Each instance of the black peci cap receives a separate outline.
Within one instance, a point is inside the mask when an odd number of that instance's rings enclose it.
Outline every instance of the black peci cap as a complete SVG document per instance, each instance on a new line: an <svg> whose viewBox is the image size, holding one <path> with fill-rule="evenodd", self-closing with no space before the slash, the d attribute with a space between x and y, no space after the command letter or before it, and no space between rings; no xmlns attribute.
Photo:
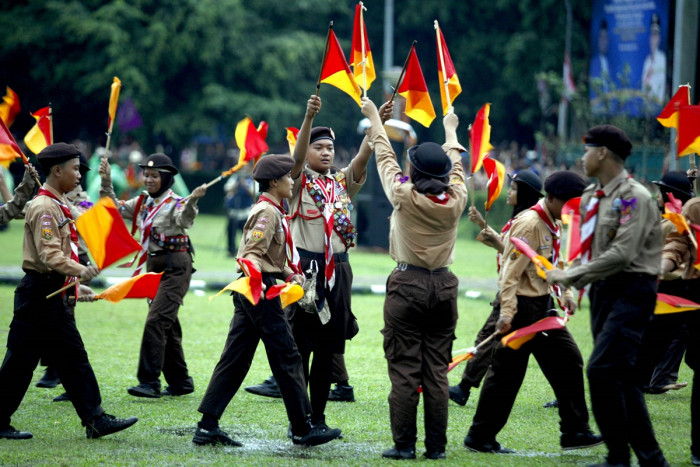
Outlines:
<svg viewBox="0 0 700 467"><path fill-rule="evenodd" d="M147 168L156 169L160 171L165 171L175 175L179 173L178 169L174 166L171 159L167 155L160 153L156 153L148 156L144 163L140 163L139 167L146 169Z"/></svg>
<svg viewBox="0 0 700 467"><path fill-rule="evenodd" d="M310 143L323 139L328 139L334 142L335 138L334 133L332 129L328 127L322 127L318 126L320 127L315 127L311 129L310 134Z"/></svg>
<svg viewBox="0 0 700 467"><path fill-rule="evenodd" d="M613 125L606 124L593 127L584 135L583 139L586 145L593 146L606 147L618 156L624 160L630 155L632 148L632 144L625 131Z"/></svg>
<svg viewBox="0 0 700 467"><path fill-rule="evenodd" d="M77 146L70 144L59 142L60 143L55 143L46 147L37 154L37 160L45 171L47 171L55 165L62 163L71 159L80 157L81 153Z"/></svg>
<svg viewBox="0 0 700 467"><path fill-rule="evenodd" d="M271 154L262 157L256 164L252 172L253 179L257 181L264 180L273 180L278 179L291 172L294 165L295 161L290 155L284 154Z"/></svg>
<svg viewBox="0 0 700 467"><path fill-rule="evenodd" d="M565 170L552 173L544 182L544 188L546 193L560 200L567 201L573 198L581 196L587 184L583 177L574 172Z"/></svg>
<svg viewBox="0 0 700 467"><path fill-rule="evenodd" d="M520 183L525 185L533 190L542 196L542 182L540 177L532 171L528 169L523 169L512 175L508 175L511 181Z"/></svg>
<svg viewBox="0 0 700 467"><path fill-rule="evenodd" d="M426 142L408 149L408 158L413 167L418 171L426 175L436 178L446 177L452 169L452 162L448 156L439 144L431 142Z"/></svg>

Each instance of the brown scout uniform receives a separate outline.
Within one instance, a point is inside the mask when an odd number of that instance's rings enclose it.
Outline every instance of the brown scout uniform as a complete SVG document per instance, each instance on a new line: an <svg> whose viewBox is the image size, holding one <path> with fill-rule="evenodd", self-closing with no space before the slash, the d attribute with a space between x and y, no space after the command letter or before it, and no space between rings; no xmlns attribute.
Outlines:
<svg viewBox="0 0 700 467"><path fill-rule="evenodd" d="M460 151L465 150L458 144L444 144L443 149L449 156L453 165L449 177L448 200L443 204L438 204L415 190L413 184L404 177L383 127L377 128L370 128L370 144L375 151L378 169L383 188L394 209L390 221L390 255L399 264L388 278L384 310L384 347L392 387L389 397L392 433L396 449L406 449L416 444L416 412L420 394L417 389L422 385L424 401L425 437L426 451L443 453L447 442L448 394L447 368L451 360L451 353L457 319L458 278L447 268L453 262L458 223L467 202L467 190L465 186Z"/></svg>

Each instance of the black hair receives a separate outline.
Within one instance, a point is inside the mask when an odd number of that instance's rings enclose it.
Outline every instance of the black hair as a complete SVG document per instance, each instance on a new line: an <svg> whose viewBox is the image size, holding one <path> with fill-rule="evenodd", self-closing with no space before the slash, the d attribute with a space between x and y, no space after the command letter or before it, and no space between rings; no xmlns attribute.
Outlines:
<svg viewBox="0 0 700 467"><path fill-rule="evenodd" d="M517 195L516 204L513 209L512 217L514 217L521 212L534 206L542 196L540 193L531 188L528 184L516 181L512 183L518 183L517 188Z"/></svg>
<svg viewBox="0 0 700 467"><path fill-rule="evenodd" d="M271 182L275 179L262 179L260 180L255 180L258 182L259 186L259 191L261 194L266 192L270 190L271 186Z"/></svg>

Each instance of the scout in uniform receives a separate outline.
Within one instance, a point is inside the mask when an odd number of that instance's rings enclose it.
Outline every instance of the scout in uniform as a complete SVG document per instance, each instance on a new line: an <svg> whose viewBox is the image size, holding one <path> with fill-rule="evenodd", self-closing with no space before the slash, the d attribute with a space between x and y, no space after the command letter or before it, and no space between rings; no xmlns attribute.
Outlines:
<svg viewBox="0 0 700 467"><path fill-rule="evenodd" d="M499 345L494 351L471 427L464 441L465 448L475 452L507 453L512 451L501 447L495 438L506 423L527 370L529 356L533 354L559 400L560 427L561 433L560 444L563 449L578 449L602 444L602 438L592 433L588 423L589 418L584 392L583 359L576 343L568 330L564 328L540 333L517 350ZM520 238L553 264L559 265L560 226L561 210L567 200L581 195L586 182L574 172L560 171L549 176L544 185L546 197L516 217L505 239L504 259L499 273L500 313L495 329L502 334L528 326L555 313L549 284L538 275L534 263L526 256L517 251L509 238ZM572 292L568 290L562 294L563 307L573 314L576 308Z"/></svg>
<svg viewBox="0 0 700 467"><path fill-rule="evenodd" d="M370 121L370 145L374 148L381 182L385 192L394 209L390 219L390 254L398 265L388 278L384 310L384 349L391 385L389 400L392 433L395 446L382 454L384 458L401 459L415 458L417 408L420 396L418 389L422 386L425 423L425 458L442 460L445 456L449 392L447 376L457 318L458 278L447 268L453 261L459 220L468 200L460 152L464 150L457 140L458 117L451 112L443 119L447 141L442 147L435 143L425 143L408 149L408 158L411 164L410 177L404 176L382 124L381 118L373 102L365 97L361 111Z"/></svg>
<svg viewBox="0 0 700 467"><path fill-rule="evenodd" d="M659 211L647 189L629 176L623 164L631 152L632 144L624 131L612 125L600 125L590 129L584 137L586 148L582 161L586 175L597 178L597 183L586 188L581 200L581 263L564 271L554 269L547 272L548 282L581 288L590 283L591 324L594 346L587 370L593 412L608 449L607 464L630 465L630 445L638 458L641 466L662 466L667 464L655 437L642 392L634 368L644 332L655 307L663 241Z"/></svg>
<svg viewBox="0 0 700 467"><path fill-rule="evenodd" d="M511 181L507 196L507 204L513 206L513 212L512 216L499 233L486 224L484 219L475 207L469 207L469 220L483 228L476 239L497 250L497 270L499 271L505 246L503 242L512 225L515 216L521 212L532 207L542 196L542 181L534 172L524 169L509 177ZM462 407L467 404L471 388L478 388L489 367L493 347L499 343L496 339L481 347L472 359L468 359L460 384L450 387L449 391L450 399ZM483 327L479 330L474 346L478 345L495 332L495 326L500 314L499 294L491 304L493 308Z"/></svg>
<svg viewBox="0 0 700 467"><path fill-rule="evenodd" d="M140 167L144 169L146 191L139 196L126 201L117 201L121 216L132 221L132 235L139 227L142 249L135 274L140 273L145 262L148 272L164 272L155 299L150 303L141 346L137 376L140 384L127 390L129 394L137 397L158 398L162 395L179 396L194 392L194 383L188 372L182 347L182 331L178 317L178 312L189 286L192 273L192 259L193 249L186 230L191 228L198 213L197 202L206 192L206 185L198 186L186 200L179 197L170 189L178 172L169 157L163 154L151 154ZM110 176L111 170L107 159L103 158L99 169L102 180L100 196L109 196L117 202ZM161 393L160 376L162 372L169 386Z"/></svg>
<svg viewBox="0 0 700 467"><path fill-rule="evenodd" d="M5 199L5 204L0 205L0 225L4 225L8 223L13 219L19 216L27 203L32 196L36 185L35 178L38 179L37 172L31 164L26 164L22 182L15 188L14 195L11 199ZM6 188L4 177L0 170L0 183Z"/></svg>
<svg viewBox="0 0 700 467"><path fill-rule="evenodd" d="M74 189L80 180L78 147L62 143L57 143L46 147L36 157L47 175L46 182L28 208L25 219L22 268L26 273L15 292L14 316L10 326L5 357L0 372L0 438L21 439L32 438L32 433L15 430L10 424L10 418L19 406L30 383L33 372L41 358L55 368L84 426L88 438L97 438L125 429L137 422L137 418L119 419L105 413L101 406L100 391L72 313L68 304L69 293L59 294L49 299L45 297L75 279L89 280L100 272L95 266L83 266L78 261L78 234L64 195Z"/></svg>
<svg viewBox="0 0 700 467"><path fill-rule="evenodd" d="M292 443L310 446L326 443L341 436L340 430L311 425L311 409L304 378L302 362L279 298L269 300L262 297L256 306L239 293L233 293L233 301L235 310L223 353L215 369L204 397L198 409L203 415L193 439L196 444L221 444L241 446L218 427L218 421L248 372L258 343L262 338L273 375L278 383L290 423ZM263 291L275 285L278 279L303 285L304 279L283 206L283 199L291 198L294 182L289 174L295 162L289 155L268 155L259 160L253 171L253 178L260 183L261 196L251 210L246 223L237 256L251 261L256 269L262 273Z"/></svg>

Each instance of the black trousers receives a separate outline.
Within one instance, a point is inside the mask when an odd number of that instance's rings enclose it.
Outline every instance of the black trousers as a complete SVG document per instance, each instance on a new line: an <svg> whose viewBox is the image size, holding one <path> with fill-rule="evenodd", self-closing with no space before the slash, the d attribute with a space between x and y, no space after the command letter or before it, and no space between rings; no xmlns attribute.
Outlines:
<svg viewBox="0 0 700 467"><path fill-rule="evenodd" d="M477 388L481 383L488 370L492 357L493 350L499 345L498 339L492 339L489 343L485 344L479 350L471 359L467 360L463 375L459 385L462 390L467 393L473 388ZM496 324L500 316L500 298L498 294L492 304L493 307L491 312L483 326L477 335L474 345L478 345L483 341L494 333L496 329Z"/></svg>
<svg viewBox="0 0 700 467"><path fill-rule="evenodd" d="M562 433L574 433L589 430L589 418L584 393L583 360L577 345L567 328L539 333L517 350L507 347L497 346L493 353L491 364L486 376L477 407L469 433L471 437L479 442L491 442L505 425L509 416L526 373L530 353L534 356L553 390L559 403L560 429ZM529 325L550 315L550 311L553 307L551 296L531 297L518 296L517 312L512 322L512 331Z"/></svg>
<svg viewBox="0 0 700 467"><path fill-rule="evenodd" d="M664 465L665 460L656 439L635 369L635 365L644 332L655 307L657 288L657 276L643 274L619 273L593 283L590 288L591 322L594 346L587 368L593 413L609 451L607 459L609 463L630 464L630 445L634 451L642 467Z"/></svg>
<svg viewBox="0 0 700 467"><path fill-rule="evenodd" d="M281 307L280 299L262 300L255 306L239 293L233 293L234 314L223 352L215 368L207 389L198 410L202 413L211 415L219 419L238 390L250 368L258 343L262 339L271 369L280 389L289 420L295 433L305 433L306 423L311 414L311 410L306 388L301 358L293 338L289 324ZM275 278L268 274L263 274L263 280L268 288L276 284Z"/></svg>
<svg viewBox="0 0 700 467"><path fill-rule="evenodd" d="M176 392L188 392L194 389L194 383L189 375L182 346L182 331L178 317L179 308L189 287L192 270L192 260L189 252L176 252L155 256L149 256L147 263L148 272L164 272L155 298L150 304L142 339L137 376L140 383L146 383L160 389L159 377L162 373L170 387Z"/></svg>
<svg viewBox="0 0 700 467"><path fill-rule="evenodd" d="M416 418L420 395L418 391L422 386L424 409L425 446L427 451L444 452L447 441L446 434L448 418L449 384L447 378L447 368L452 358L451 354L458 314L457 310L458 278L448 270L435 273L409 269L404 271L394 270L388 278L384 306L384 349L391 386L391 390L388 398L393 439L398 448L403 449L415 446L417 437Z"/></svg>
<svg viewBox="0 0 700 467"><path fill-rule="evenodd" d="M11 417L19 406L31 382L34 370L41 359L55 369L78 415L85 424L104 413L98 384L85 349L72 312L60 294L47 300L46 296L63 286L64 279L63 275L27 272L15 291L14 312L7 340L7 350L0 371L0 428L9 425Z"/></svg>

